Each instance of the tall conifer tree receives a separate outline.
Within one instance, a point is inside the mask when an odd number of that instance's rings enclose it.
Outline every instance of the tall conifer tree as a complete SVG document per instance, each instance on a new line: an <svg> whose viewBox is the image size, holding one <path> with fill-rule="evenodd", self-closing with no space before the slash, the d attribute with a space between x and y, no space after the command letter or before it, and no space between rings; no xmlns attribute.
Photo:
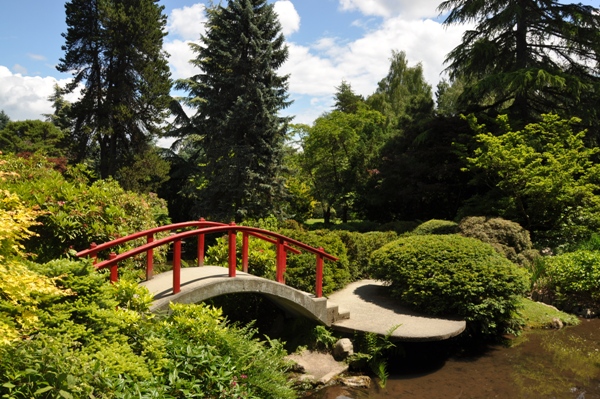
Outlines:
<svg viewBox="0 0 600 399"><path fill-rule="evenodd" d="M132 163L135 157L148 150L149 145L159 132L159 124L163 122L169 105L171 82L166 53L162 49L165 34L166 17L163 13L164 6L158 6L158 0L71 0L65 4L67 29L63 36L66 42L62 47L65 53L57 68L60 72L73 72L74 79L66 90L70 93L83 84L82 97L71 106L74 119L73 139L79 141L79 150L75 160L80 161L89 156L87 152L91 142L97 143L99 148L99 170L102 177L115 176L120 168Z"/></svg>
<svg viewBox="0 0 600 399"><path fill-rule="evenodd" d="M272 4L267 4L267 0L230 0L226 7L219 5L208 9L207 31L201 38L201 45L191 45L197 56L192 62L201 71L196 75L180 82L177 87L189 91L188 104L197 109L192 121L201 138L196 144L204 155L203 178L200 191L200 213L214 218L242 220L247 217L259 217L277 213L283 190L283 182L280 177L283 153L283 143L290 117L279 117L278 112L290 104L287 100L288 76L279 76L276 71L286 60L288 53L277 17Z"/></svg>
<svg viewBox="0 0 600 399"><path fill-rule="evenodd" d="M447 60L452 78L463 78L468 83L462 96L463 111L477 111L508 112L519 119L522 124L537 118L542 113L557 112L569 117L580 116L591 126L599 126L597 106L600 90L600 9L582 4L565 4L556 0L446 0L439 7L440 11L448 13L445 24L472 22L476 24L474 28L465 32L462 43L449 53Z"/></svg>

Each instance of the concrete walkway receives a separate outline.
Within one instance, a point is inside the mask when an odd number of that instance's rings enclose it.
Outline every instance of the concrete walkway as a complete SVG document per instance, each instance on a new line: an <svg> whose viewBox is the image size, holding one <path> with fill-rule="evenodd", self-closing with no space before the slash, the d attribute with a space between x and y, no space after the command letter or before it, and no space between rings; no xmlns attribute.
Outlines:
<svg viewBox="0 0 600 399"><path fill-rule="evenodd" d="M408 341L432 341L443 340L460 334L466 327L465 321L429 317L411 311L397 304L397 301L386 296L383 284L374 280L364 280L353 283L326 298L317 298L313 295L303 292L282 284L238 271L235 278L228 277L228 268L212 266L181 268L181 293L172 295L172 271L156 275L152 280L140 284L148 288L155 298L151 310L156 311L167 310L170 302L189 303L197 303L212 297L231 293L254 292L265 295L293 313L318 320L340 331L352 332L356 331L369 332L384 335L394 326L400 326L391 334L394 339Z"/></svg>
<svg viewBox="0 0 600 399"><path fill-rule="evenodd" d="M338 304L341 312L345 309L350 310L350 318L334 322L332 328L340 331L351 332L356 331L371 332L384 335L393 327L399 325L397 329L392 333L392 337L397 340L408 341L437 341L447 339L458 335L464 331L466 327L465 321L461 320L430 317L412 311L400 305L393 299L386 295L383 283L375 280L362 280L352 283L341 290L329 296L329 300Z"/></svg>

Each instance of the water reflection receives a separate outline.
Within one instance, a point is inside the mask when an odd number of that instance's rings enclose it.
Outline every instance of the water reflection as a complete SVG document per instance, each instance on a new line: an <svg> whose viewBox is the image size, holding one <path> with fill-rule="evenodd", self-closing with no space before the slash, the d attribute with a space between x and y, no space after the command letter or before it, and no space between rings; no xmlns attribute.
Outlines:
<svg viewBox="0 0 600 399"><path fill-rule="evenodd" d="M337 386L327 388L306 396L316 399L443 398L473 399L478 398L537 398L600 399L600 319L582 321L582 325L561 330L543 330L530 332L519 338L512 340L512 346L492 346L476 354L454 355L444 343L412 345L407 346L407 357L401 360L393 370L385 389L381 389L375 384L369 389L355 389Z"/></svg>

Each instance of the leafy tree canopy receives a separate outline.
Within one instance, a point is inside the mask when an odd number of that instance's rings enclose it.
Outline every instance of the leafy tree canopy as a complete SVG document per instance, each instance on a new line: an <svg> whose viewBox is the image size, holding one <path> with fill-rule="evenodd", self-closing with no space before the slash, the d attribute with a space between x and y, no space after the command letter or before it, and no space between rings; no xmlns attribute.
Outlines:
<svg viewBox="0 0 600 399"><path fill-rule="evenodd" d="M422 66L420 63L413 67L409 67L405 52L393 51L390 60L391 64L387 76L379 82L376 92L367 98L367 103L374 109L385 115L393 128L401 128L415 120L419 120L425 117L430 117L433 111L433 103L431 87L424 79Z"/></svg>
<svg viewBox="0 0 600 399"><path fill-rule="evenodd" d="M470 117L471 126L479 133L476 137L479 146L470 157L466 158L468 171L484 173L479 177L486 179L489 185L498 189L502 196L493 203L488 203L488 208L497 210L500 215L518 222L540 239L551 239L557 242L579 238L600 227L600 183L599 179L600 165L593 163L592 158L600 152L600 148L586 148L584 144L585 131L574 132L572 128L579 121L575 118L566 120L552 114L544 114L542 122L529 124L522 130L512 131L506 116L502 116L497 119L504 133L498 136L485 131L485 126L477 125L475 117Z"/></svg>
<svg viewBox="0 0 600 399"><path fill-rule="evenodd" d="M317 119L304 138L303 143L304 156L303 167L306 173L310 176L314 197L321 202L324 210L326 223L329 223L331 208L336 206L342 213L342 220L347 221L348 211L352 209L358 192L369 176L372 160L386 136L385 117L379 112L362 105L358 107L357 113L346 113L336 110Z"/></svg>

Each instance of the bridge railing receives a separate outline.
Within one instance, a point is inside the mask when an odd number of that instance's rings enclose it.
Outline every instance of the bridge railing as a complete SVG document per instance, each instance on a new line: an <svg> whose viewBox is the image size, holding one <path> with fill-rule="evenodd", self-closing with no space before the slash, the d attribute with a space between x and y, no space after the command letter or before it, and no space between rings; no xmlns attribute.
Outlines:
<svg viewBox="0 0 600 399"><path fill-rule="evenodd" d="M124 260L146 252L146 279L151 279L153 275L153 248L173 243L173 294L179 293L181 289L180 277L181 265L181 247L184 239L197 236L198 242L198 266L204 266L204 242L206 234L228 233L228 269L230 277L235 277L237 268L237 251L236 244L237 232L242 232L242 270L248 273L248 244L250 235L276 245L276 281L284 284L287 259L287 252L302 253L297 248L307 251L316 255L316 283L315 292L317 297L322 297L323 264L325 258L337 262L337 258L325 252L323 248L315 248L301 242L274 232L247 226L239 226L234 223L228 224L207 221L202 219L194 221L168 225L140 232L99 245L92 243L89 249L78 252L79 257L91 256L94 260L94 265L96 269L110 268L110 280L115 283L118 279L118 263ZM113 252L109 254L109 259L98 262L97 257L99 252L141 237L147 237L147 243L117 255ZM196 226L198 229L179 232L160 239L155 240L155 233L177 230Z"/></svg>

